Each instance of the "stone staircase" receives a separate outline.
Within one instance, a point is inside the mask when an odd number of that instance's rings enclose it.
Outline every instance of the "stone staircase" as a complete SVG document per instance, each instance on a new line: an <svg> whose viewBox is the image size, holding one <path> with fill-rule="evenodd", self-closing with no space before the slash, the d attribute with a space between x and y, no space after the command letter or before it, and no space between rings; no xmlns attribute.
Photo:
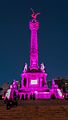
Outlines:
<svg viewBox="0 0 68 120"><path fill-rule="evenodd" d="M29 101L31 100L21 101L23 100L19 101L18 100L18 105L16 108L15 106L8 110L6 110L6 106L4 104L2 99L0 102L0 120L68 120L68 99L67 101L65 100L38 100L32 101L34 100Z"/></svg>

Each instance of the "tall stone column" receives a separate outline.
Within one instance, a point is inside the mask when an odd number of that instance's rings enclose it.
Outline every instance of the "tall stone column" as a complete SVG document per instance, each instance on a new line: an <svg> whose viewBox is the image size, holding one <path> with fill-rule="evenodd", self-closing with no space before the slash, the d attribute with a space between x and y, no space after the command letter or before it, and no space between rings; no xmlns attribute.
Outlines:
<svg viewBox="0 0 68 120"><path fill-rule="evenodd" d="M30 48L30 69L38 69L38 40L37 33L39 26L39 22L36 20L32 20L31 22L30 20L29 27L31 31L31 35Z"/></svg>

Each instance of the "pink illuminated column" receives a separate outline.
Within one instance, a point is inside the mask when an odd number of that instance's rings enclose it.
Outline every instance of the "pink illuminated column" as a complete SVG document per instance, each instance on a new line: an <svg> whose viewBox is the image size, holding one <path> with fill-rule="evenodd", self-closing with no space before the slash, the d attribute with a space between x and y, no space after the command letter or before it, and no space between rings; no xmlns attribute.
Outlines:
<svg viewBox="0 0 68 120"><path fill-rule="evenodd" d="M31 31L31 36L30 49L30 69L38 69L38 42L37 33L39 26L39 22L36 22L38 21L33 19L29 24L29 27Z"/></svg>

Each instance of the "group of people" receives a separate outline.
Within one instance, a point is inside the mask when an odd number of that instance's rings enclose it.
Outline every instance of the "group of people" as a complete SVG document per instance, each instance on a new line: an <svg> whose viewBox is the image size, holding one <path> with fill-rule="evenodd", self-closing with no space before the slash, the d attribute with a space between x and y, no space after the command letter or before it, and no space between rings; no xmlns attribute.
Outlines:
<svg viewBox="0 0 68 120"><path fill-rule="evenodd" d="M4 98L4 103L6 104L6 108L9 109L10 109L11 106L16 105L17 107L18 101L17 103L18 95L17 84L15 80L14 80L12 85L10 85L10 87L6 92Z"/></svg>

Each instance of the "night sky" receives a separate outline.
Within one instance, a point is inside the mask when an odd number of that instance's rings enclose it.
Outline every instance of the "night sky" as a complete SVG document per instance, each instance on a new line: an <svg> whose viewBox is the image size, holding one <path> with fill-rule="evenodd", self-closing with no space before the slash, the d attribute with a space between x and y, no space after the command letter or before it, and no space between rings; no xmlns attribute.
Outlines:
<svg viewBox="0 0 68 120"><path fill-rule="evenodd" d="M19 80L21 80L21 77L20 77L24 67L25 62L27 62L29 66L29 53L30 39L29 20L30 22L32 12L31 12L30 8L32 8L41 13L38 17L38 19L40 23L40 27L38 33L39 52L39 65L43 62L44 62L47 74L48 74L47 80L50 80L54 78L59 76L64 77L68 77L68 0L0 0L0 84L4 84L2 83L7 82L11 83L14 79Z"/></svg>

